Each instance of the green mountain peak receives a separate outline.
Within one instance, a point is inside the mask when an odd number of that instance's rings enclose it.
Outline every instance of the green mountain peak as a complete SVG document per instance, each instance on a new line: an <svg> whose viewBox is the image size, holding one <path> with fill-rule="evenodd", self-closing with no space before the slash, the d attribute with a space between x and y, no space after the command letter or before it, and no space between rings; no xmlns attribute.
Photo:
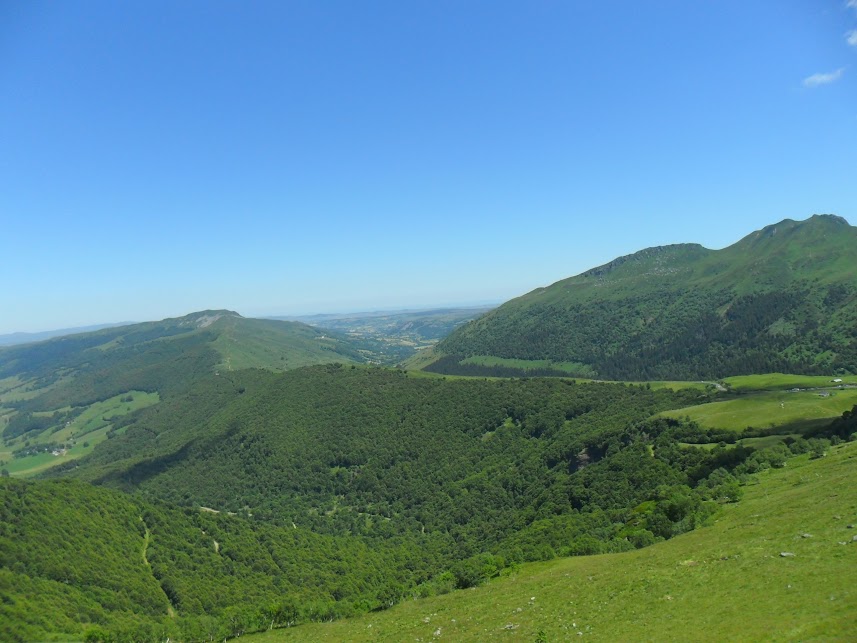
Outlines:
<svg viewBox="0 0 857 643"><path fill-rule="evenodd" d="M222 318L227 318L244 319L238 312L223 309L221 310L206 310L191 313L173 320L164 320L165 324L175 320L180 326L194 326L198 328L203 328L208 326Z"/></svg>
<svg viewBox="0 0 857 643"><path fill-rule="evenodd" d="M617 379L706 379L726 375L776 371L814 374L857 371L857 342L853 330L857 321L857 229L837 215L816 215L802 222L787 219L752 233L722 250L709 250L697 244L680 244L648 248L519 297L457 330L437 346L441 364L427 369L455 374L462 361L516 360L525 362L578 364L572 374Z"/></svg>

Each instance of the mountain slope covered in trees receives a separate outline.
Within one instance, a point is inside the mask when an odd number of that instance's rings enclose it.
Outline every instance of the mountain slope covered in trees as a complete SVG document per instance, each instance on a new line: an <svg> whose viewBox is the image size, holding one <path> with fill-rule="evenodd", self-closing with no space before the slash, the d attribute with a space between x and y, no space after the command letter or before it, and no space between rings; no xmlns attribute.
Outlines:
<svg viewBox="0 0 857 643"><path fill-rule="evenodd" d="M286 625L298 619L323 619L357 613L385 604L424 580L431 567L426 549L397 542L370 543L357 537L335 537L198 510L180 510L76 481L27 481L1 479L0 492L0 639L7 641L79 640L108 641L222 640L247 630Z"/></svg>
<svg viewBox="0 0 857 643"><path fill-rule="evenodd" d="M461 378L362 365L366 350L337 334L299 324L245 319L228 311L206 311L175 320L110 329L0 351L0 457L57 459L38 481L0 479L0 633L4 640L217 640L263 629L383 610L398 602L478 585L523 563L567 556L629 552L693 530L741 497L750 474L782 466L793 453L825 457L833 440L854 439L854 411L830 425L815 424L803 435L702 427L684 416L664 417L732 394L703 383L676 390L643 384L577 382L569 378ZM448 352L434 368L517 373L587 371L601 376L695 378L724 369L851 370L855 319L854 228L831 216L776 224L720 252L687 245L644 251L514 301L454 333L442 347L482 342L474 353ZM93 440L87 450L67 459L64 441ZM531 353L489 352L492 342ZM571 345L587 347L590 353L570 352Z"/></svg>
<svg viewBox="0 0 857 643"><path fill-rule="evenodd" d="M523 372L530 362L565 364L554 372L611 379L703 379L742 374L770 372L806 373L857 372L857 229L834 215L816 215L805 221L786 220L753 233L723 250L709 250L693 243L646 249L517 298L453 332L436 347L438 359L426 369L445 373L490 374L499 357Z"/></svg>
<svg viewBox="0 0 857 643"><path fill-rule="evenodd" d="M681 447L680 442L709 442L720 438L684 421L653 418L655 413L706 399L711 393L692 388L679 391L618 384L579 384L562 379L492 380L413 376L397 370L333 364L277 373L253 369L208 375L185 392L127 418L122 432L64 471L50 472L84 480L0 481L0 612L8 640L79 637L89 632L91 640L209 640L299 621L324 620L385 608L399 600L478 585L514 564L563 556L628 551L691 530L741 494L739 480L787 453L722 445L714 448Z"/></svg>
<svg viewBox="0 0 857 643"><path fill-rule="evenodd" d="M724 444L701 449L687 443L722 438L687 422L652 418L651 411L677 405L703 393L611 384L574 384L566 380L495 381L412 378L392 370L324 366L283 374L246 371L222 389L208 424L190 444L175 450L185 432L149 408L125 434L156 432L152 442L167 444L160 456L112 465L108 459L76 472L138 493L129 494L76 480L0 480L0 630L3 640L184 641L220 640L249 632L382 610L406 599L432 596L479 585L498 575L515 574L519 563L569 556L629 552L711 523L723 506L740 499L752 474L784 466L791 453L805 453L811 444L798 440L759 450ZM848 412L826 432L833 439L855 438L855 412ZM830 450L830 441L815 440L812 457L821 458ZM807 597L796 599L812 616L823 613ZM813 488L815 507L831 489L822 485ZM792 548L800 533L774 534ZM649 572L670 575L673 561ZM358 403L371 388L378 391L362 408ZM363 422L330 424L334 416ZM717 535L705 551L721 551ZM172 419L197 421L203 412ZM793 513L772 498L770 507ZM830 564L841 572L845 563L838 558ZM840 531L850 519L840 510ZM259 422L246 413L259 406ZM186 407L206 406L202 396ZM404 408L416 419L403 420ZM567 615L565 600L556 609Z"/></svg>
<svg viewBox="0 0 857 643"><path fill-rule="evenodd" d="M654 434L670 430L667 424L634 429L657 412L707 398L703 391L649 390L643 387L546 380L516 381L456 380L410 376L399 370L329 365L276 374L252 371L222 374L201 382L187 393L191 404L181 399L141 411L121 434L61 475L68 475L192 507L201 505L328 533L359 533L382 537L409 532L451 534L470 551L499 540L537 518L577 509L619 507L641 499L657 485L686 478L669 475L657 459L627 460L639 478L626 488L618 481L594 493L595 480L609 471L597 463L606 455L629 447L643 451Z"/></svg>

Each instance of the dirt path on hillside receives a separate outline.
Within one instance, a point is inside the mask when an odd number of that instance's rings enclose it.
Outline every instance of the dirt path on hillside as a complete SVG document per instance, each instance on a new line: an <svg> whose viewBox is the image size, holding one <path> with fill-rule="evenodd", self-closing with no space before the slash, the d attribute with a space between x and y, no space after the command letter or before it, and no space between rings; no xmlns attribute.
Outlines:
<svg viewBox="0 0 857 643"><path fill-rule="evenodd" d="M141 553L143 562L148 568L153 577L160 587L160 583L154 573L147 557L147 552L150 541L150 532L147 526L145 526L144 542ZM168 597L164 591L164 595L167 597L168 603L167 614L172 618L176 617L176 613L169 596ZM141 516L140 520L143 520Z"/></svg>

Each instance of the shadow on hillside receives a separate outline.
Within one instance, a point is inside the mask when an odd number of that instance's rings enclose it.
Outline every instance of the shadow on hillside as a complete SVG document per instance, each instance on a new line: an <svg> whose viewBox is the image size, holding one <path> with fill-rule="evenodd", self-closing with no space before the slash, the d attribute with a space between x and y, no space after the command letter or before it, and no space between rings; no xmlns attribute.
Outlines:
<svg viewBox="0 0 857 643"><path fill-rule="evenodd" d="M173 466L185 460L196 442L189 442L173 453L159 456L138 462L125 469L110 472L95 480L95 484L112 486L128 491L148 480L166 471Z"/></svg>

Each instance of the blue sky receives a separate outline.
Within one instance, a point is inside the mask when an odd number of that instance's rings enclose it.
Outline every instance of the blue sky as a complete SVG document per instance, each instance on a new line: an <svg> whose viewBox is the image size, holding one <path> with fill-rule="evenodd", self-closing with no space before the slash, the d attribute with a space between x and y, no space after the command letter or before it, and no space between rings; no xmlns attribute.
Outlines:
<svg viewBox="0 0 857 643"><path fill-rule="evenodd" d="M857 221L857 0L697 0L609 1L221 2L215 1L47 2L0 2L0 231L3 281L0 297L0 332L32 331L102 322L155 319L207 308L230 308L251 316L501 301L647 246L693 241L718 249L771 222L829 212Z"/></svg>

